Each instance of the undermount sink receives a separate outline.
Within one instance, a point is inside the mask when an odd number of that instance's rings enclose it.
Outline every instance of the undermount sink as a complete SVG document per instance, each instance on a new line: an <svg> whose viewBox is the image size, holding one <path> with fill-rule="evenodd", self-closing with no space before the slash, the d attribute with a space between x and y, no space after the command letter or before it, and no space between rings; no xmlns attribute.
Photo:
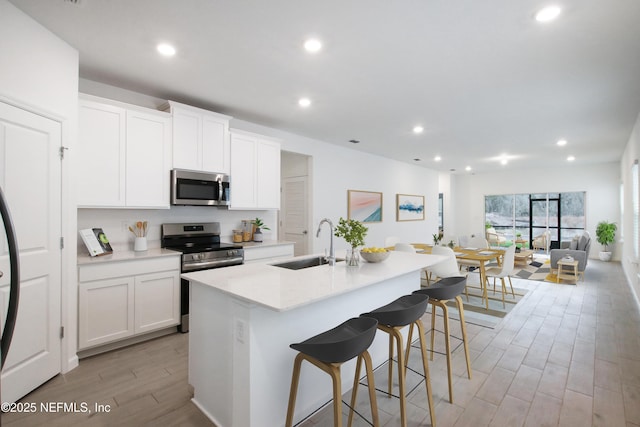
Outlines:
<svg viewBox="0 0 640 427"><path fill-rule="evenodd" d="M315 267L328 264L328 261L323 257L311 257L313 258L308 258L280 263L272 264L274 266L285 268L293 270L298 270L307 268L311 267ZM338 258L336 262L344 261L344 259Z"/></svg>

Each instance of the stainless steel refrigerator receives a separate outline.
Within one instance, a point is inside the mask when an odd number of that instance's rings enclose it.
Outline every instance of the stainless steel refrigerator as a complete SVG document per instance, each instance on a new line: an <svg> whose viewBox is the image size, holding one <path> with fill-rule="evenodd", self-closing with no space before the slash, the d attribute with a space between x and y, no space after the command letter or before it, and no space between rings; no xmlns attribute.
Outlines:
<svg viewBox="0 0 640 427"><path fill-rule="evenodd" d="M10 293L4 329L2 332L0 346L0 358L1 358L0 371L4 366L6 358L11 342L15 326L17 314L19 298L20 279L19 274L19 255L15 233L8 206L2 189L0 187L0 213L7 239L10 272L0 271L0 277L5 274L10 274ZM2 422L2 416L0 412L0 426ZM2 398L0 394L0 402Z"/></svg>

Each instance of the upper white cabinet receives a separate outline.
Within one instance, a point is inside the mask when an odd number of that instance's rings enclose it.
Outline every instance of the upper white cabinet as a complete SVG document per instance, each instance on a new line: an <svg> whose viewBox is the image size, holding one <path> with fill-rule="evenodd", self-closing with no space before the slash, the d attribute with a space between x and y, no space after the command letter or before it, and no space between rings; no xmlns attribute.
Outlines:
<svg viewBox="0 0 640 427"><path fill-rule="evenodd" d="M243 131L231 130L231 204L230 209L280 209L280 143L276 140L263 136Z"/></svg>
<svg viewBox="0 0 640 427"><path fill-rule="evenodd" d="M166 113L84 95L80 98L79 107L78 166L78 207L87 207L169 208L169 177L171 165L171 116Z"/></svg>
<svg viewBox="0 0 640 427"><path fill-rule="evenodd" d="M231 117L175 102L171 100L162 108L171 112L173 119L173 168L213 172L230 173L230 157L229 124Z"/></svg>

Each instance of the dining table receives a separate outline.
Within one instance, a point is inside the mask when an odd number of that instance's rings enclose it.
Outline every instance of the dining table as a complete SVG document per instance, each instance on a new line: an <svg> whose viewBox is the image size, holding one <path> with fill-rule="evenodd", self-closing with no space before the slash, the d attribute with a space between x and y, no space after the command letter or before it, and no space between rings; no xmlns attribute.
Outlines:
<svg viewBox="0 0 640 427"><path fill-rule="evenodd" d="M503 256L505 252L503 249L491 248L459 247L460 246L452 248L458 261L464 260L477 262L480 274L480 286L482 294L482 299L485 304L487 311L489 307L489 302L487 290L486 263L495 260L501 266ZM432 249L433 245L421 243L411 243L418 253L430 254Z"/></svg>

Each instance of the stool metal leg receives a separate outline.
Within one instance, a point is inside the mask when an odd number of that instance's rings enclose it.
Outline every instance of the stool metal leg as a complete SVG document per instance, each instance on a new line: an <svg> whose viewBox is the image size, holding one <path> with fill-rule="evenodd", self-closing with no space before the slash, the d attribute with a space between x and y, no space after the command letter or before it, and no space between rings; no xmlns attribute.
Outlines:
<svg viewBox="0 0 640 427"><path fill-rule="evenodd" d="M435 338L435 326L436 316L435 305L432 304L431 328L431 332L430 336L431 340L431 354L430 356L432 361L434 360Z"/></svg>

